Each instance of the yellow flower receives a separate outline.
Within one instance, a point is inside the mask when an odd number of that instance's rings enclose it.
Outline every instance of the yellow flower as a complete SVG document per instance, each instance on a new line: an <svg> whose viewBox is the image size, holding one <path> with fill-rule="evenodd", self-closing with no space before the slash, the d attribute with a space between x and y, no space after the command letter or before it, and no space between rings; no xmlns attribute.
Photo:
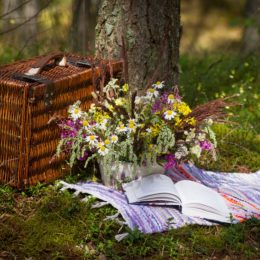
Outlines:
<svg viewBox="0 0 260 260"><path fill-rule="evenodd" d="M94 174L92 177L92 180L93 182L97 182L97 178Z"/></svg>
<svg viewBox="0 0 260 260"><path fill-rule="evenodd" d="M110 104L109 103L106 107L112 112L114 111L114 107Z"/></svg>
<svg viewBox="0 0 260 260"><path fill-rule="evenodd" d="M128 84L127 83L122 86L122 90L125 92L128 92L129 88Z"/></svg>
<svg viewBox="0 0 260 260"><path fill-rule="evenodd" d="M118 98L115 100L115 104L118 106L122 106L125 104L123 103L127 103L126 102L125 98Z"/></svg>
<svg viewBox="0 0 260 260"><path fill-rule="evenodd" d="M97 123L101 123L105 121L106 119L110 119L110 117L107 113L103 112L104 113L100 112L96 112L94 115L94 119Z"/></svg>
<svg viewBox="0 0 260 260"><path fill-rule="evenodd" d="M153 144L149 144L148 146L148 150L151 151L153 150L154 145Z"/></svg>
<svg viewBox="0 0 260 260"><path fill-rule="evenodd" d="M149 128L152 130L152 137L156 137L159 133L160 127L157 125L153 126Z"/></svg>
<svg viewBox="0 0 260 260"><path fill-rule="evenodd" d="M89 124L87 120L83 120L82 123L83 127L87 127Z"/></svg>
<svg viewBox="0 0 260 260"><path fill-rule="evenodd" d="M179 116L177 116L173 119L175 120L175 124L176 126L180 126L182 122L182 121Z"/></svg>
<svg viewBox="0 0 260 260"><path fill-rule="evenodd" d="M189 118L188 118L184 120L185 122L193 126L197 125L196 124L196 119L193 117Z"/></svg>
<svg viewBox="0 0 260 260"><path fill-rule="evenodd" d="M104 141L105 145L109 145L110 143L111 142L107 139Z"/></svg>
<svg viewBox="0 0 260 260"><path fill-rule="evenodd" d="M180 103L176 102L173 104L173 108L185 116L191 113L192 111L188 105L184 102Z"/></svg>

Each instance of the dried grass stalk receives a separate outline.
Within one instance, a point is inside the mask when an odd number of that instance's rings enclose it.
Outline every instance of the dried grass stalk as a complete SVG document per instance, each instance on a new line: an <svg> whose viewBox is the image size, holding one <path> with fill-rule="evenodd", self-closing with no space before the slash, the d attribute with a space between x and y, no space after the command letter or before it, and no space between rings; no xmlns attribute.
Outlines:
<svg viewBox="0 0 260 260"><path fill-rule="evenodd" d="M222 98L210 101L205 104L200 105L194 108L192 112L189 115L189 117L194 117L198 123L199 123L208 118L210 118L214 120L215 121L220 121L226 117L226 115L225 108L238 105L238 103L234 102L226 101L226 100L231 98L234 96L229 96L231 97Z"/></svg>

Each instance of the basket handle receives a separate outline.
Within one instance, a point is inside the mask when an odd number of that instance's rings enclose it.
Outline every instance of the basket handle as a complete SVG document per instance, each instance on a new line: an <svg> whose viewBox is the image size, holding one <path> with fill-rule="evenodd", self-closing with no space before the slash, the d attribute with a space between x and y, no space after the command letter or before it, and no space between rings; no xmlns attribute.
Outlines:
<svg viewBox="0 0 260 260"><path fill-rule="evenodd" d="M67 65L67 61L66 56L62 53L52 53L36 61L31 67L25 74L25 75L32 76L39 74L49 62L53 60L54 61L54 65L62 66L66 66Z"/></svg>

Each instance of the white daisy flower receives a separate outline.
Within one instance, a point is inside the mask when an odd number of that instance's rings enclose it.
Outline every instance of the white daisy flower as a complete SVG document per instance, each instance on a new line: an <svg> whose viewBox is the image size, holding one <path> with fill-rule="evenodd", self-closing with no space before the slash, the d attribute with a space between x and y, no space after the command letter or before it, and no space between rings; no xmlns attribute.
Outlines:
<svg viewBox="0 0 260 260"><path fill-rule="evenodd" d="M198 138L199 141L204 141L206 138L206 134L204 133L199 133L197 138Z"/></svg>
<svg viewBox="0 0 260 260"><path fill-rule="evenodd" d="M68 113L69 111L70 115L74 121L80 118L82 114L82 112L80 108L76 106L72 106L70 107Z"/></svg>
<svg viewBox="0 0 260 260"><path fill-rule="evenodd" d="M118 106L123 106L126 101L124 98L118 98L116 99L115 100L115 104Z"/></svg>
<svg viewBox="0 0 260 260"><path fill-rule="evenodd" d="M159 92L157 90L153 88L149 88L147 91L147 97L150 98L154 98L155 96L155 98L159 96Z"/></svg>
<svg viewBox="0 0 260 260"><path fill-rule="evenodd" d="M175 100L175 99L173 94L169 94L168 96L167 103L169 104L173 104Z"/></svg>
<svg viewBox="0 0 260 260"><path fill-rule="evenodd" d="M84 119L83 121L82 119L82 123L83 129L88 129L89 125L89 122L88 121Z"/></svg>
<svg viewBox="0 0 260 260"><path fill-rule="evenodd" d="M97 143L97 136L95 135L90 135L86 137L86 141L90 143L92 145L98 144Z"/></svg>
<svg viewBox="0 0 260 260"><path fill-rule="evenodd" d="M128 129L130 132L135 131L136 127L136 124L134 119L130 119L128 122Z"/></svg>
<svg viewBox="0 0 260 260"><path fill-rule="evenodd" d="M112 135L110 139L112 143L117 143L118 141L118 136L116 135Z"/></svg>
<svg viewBox="0 0 260 260"><path fill-rule="evenodd" d="M152 85L155 89L162 89L165 85L164 86L164 81L160 82L161 81L157 81L156 83Z"/></svg>
<svg viewBox="0 0 260 260"><path fill-rule="evenodd" d="M98 123L98 128L102 130L106 130L107 126L108 119L107 121L107 119L103 119L99 125Z"/></svg>
<svg viewBox="0 0 260 260"><path fill-rule="evenodd" d="M89 112L91 113L95 113L96 111L96 105L94 103L90 105Z"/></svg>
<svg viewBox="0 0 260 260"><path fill-rule="evenodd" d="M120 124L116 129L119 133L123 133L127 132L127 128L124 124Z"/></svg>
<svg viewBox="0 0 260 260"><path fill-rule="evenodd" d="M177 113L171 110L166 110L168 111L164 112L164 115L165 119L170 120L174 118L174 117Z"/></svg>
<svg viewBox="0 0 260 260"><path fill-rule="evenodd" d="M152 129L151 128L147 128L146 131L146 132L150 134L151 132L152 134Z"/></svg>
<svg viewBox="0 0 260 260"><path fill-rule="evenodd" d="M99 142L95 145L99 148L105 145L104 142Z"/></svg>
<svg viewBox="0 0 260 260"><path fill-rule="evenodd" d="M210 127L213 123L213 120L210 118L206 120L206 122Z"/></svg>
<svg viewBox="0 0 260 260"><path fill-rule="evenodd" d="M196 145L190 148L190 152L196 156L198 159L200 157L202 150L200 146L201 145Z"/></svg>
<svg viewBox="0 0 260 260"><path fill-rule="evenodd" d="M195 137L196 136L195 129L191 129L191 131L185 134L187 135L186 139L186 142L188 142L192 141Z"/></svg>
<svg viewBox="0 0 260 260"><path fill-rule="evenodd" d="M142 102L143 99L141 98L143 97L137 96L135 98L135 104L138 105Z"/></svg>
<svg viewBox="0 0 260 260"><path fill-rule="evenodd" d="M98 153L103 156L107 154L109 151L109 149L104 146L100 146L98 150Z"/></svg>
<svg viewBox="0 0 260 260"><path fill-rule="evenodd" d="M189 152L188 151L187 147L183 145L181 145L177 150L175 154L176 159L180 160L181 158L187 156Z"/></svg>

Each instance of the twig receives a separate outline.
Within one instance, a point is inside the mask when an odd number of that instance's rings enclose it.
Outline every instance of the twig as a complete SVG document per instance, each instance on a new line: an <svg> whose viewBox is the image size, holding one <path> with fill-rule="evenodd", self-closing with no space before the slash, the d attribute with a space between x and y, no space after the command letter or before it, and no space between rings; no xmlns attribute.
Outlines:
<svg viewBox="0 0 260 260"><path fill-rule="evenodd" d="M134 118L135 104L135 100L137 95L137 91L134 91L133 95L132 93L131 102L131 117Z"/></svg>
<svg viewBox="0 0 260 260"><path fill-rule="evenodd" d="M19 9L23 6L31 1L32 0L28 0L24 2L18 5L18 6L14 8L9 11L8 11L5 13L1 15L0 14L0 19L1 19L6 16L13 12L14 12Z"/></svg>
<svg viewBox="0 0 260 260"><path fill-rule="evenodd" d="M100 88L99 93L100 91L99 97L101 98L101 102L103 100L104 96L104 88L105 84L106 72L106 67L103 63L102 61L100 64L101 79Z"/></svg>
<svg viewBox="0 0 260 260"><path fill-rule="evenodd" d="M125 44L124 38L123 36L121 37L122 41L122 50L123 66L123 72L126 84L127 83L129 83L128 67L128 61L126 49Z"/></svg>
<svg viewBox="0 0 260 260"><path fill-rule="evenodd" d="M8 160L2 161L2 164L1 162L0 167L4 166L5 164L12 161L19 160L18 156L17 158L13 158Z"/></svg>
<svg viewBox="0 0 260 260"><path fill-rule="evenodd" d="M113 77L113 67L111 63L111 59L109 59L109 65L110 75L110 79L114 78Z"/></svg>
<svg viewBox="0 0 260 260"><path fill-rule="evenodd" d="M53 29L54 28L49 28L41 32L37 33L37 35L35 34L27 39L23 46L22 47L19 51L18 54L17 54L15 59L18 59L23 52L25 48L29 45L30 41L38 36L39 34L44 33L47 31L49 31Z"/></svg>
<svg viewBox="0 0 260 260"><path fill-rule="evenodd" d="M117 114L121 114L121 113L128 117L129 117L129 116L126 109L124 107L118 106L114 103L115 102L111 100L106 97L104 97L107 102L115 108L115 110L119 113Z"/></svg>
<svg viewBox="0 0 260 260"><path fill-rule="evenodd" d="M43 7L32 16L23 22L13 27L6 30L0 32L0 35L2 35L10 32L15 30L19 28L30 21L37 17L43 10L47 8L52 1L53 0L49 0L45 6Z"/></svg>

